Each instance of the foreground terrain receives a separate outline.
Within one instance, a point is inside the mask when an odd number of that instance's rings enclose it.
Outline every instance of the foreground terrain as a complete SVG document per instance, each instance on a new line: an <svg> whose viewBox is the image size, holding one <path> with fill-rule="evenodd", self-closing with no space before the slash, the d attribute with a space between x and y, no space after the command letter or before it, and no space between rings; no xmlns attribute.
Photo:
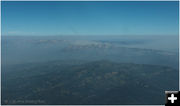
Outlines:
<svg viewBox="0 0 180 106"><path fill-rule="evenodd" d="M169 67L160 66L156 65L134 64L128 63L117 63L109 61L103 60L101 61L97 61L84 63L76 61L66 62L57 61L35 64L30 64L18 65L10 67L3 72L2 73L2 100L3 104L163 104L165 96L164 93L165 90L178 90L178 70L173 69Z"/></svg>

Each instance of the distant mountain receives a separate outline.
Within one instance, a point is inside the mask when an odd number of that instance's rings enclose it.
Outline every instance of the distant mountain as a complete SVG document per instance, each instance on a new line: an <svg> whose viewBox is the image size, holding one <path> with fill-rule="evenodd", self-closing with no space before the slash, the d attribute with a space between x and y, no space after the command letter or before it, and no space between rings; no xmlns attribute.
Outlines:
<svg viewBox="0 0 180 106"><path fill-rule="evenodd" d="M92 61L103 60L103 59L117 62L126 63L147 64L159 65L168 66L178 69L179 67L179 59L178 61L179 54L178 52L166 51L153 49L149 49L144 46L146 48L126 47L130 44L114 43L115 42L110 40L106 41L106 40L93 40L86 39L82 40L79 38L74 39L76 38L71 37L64 39L60 37L51 37L53 38L45 37L3 37L2 40L2 64L17 64L33 62L41 62L59 60L75 60ZM144 45L145 40L122 40L119 38L121 40L114 40L117 42L123 42L136 43ZM135 44L131 44L129 45L133 45ZM152 40L148 41L149 42Z"/></svg>
<svg viewBox="0 0 180 106"><path fill-rule="evenodd" d="M2 67L2 104L62 104L66 105L71 104L97 104L95 105L104 104L122 104L164 104L165 95L164 92L166 90L178 90L178 70L173 69L169 67L162 66L156 65L134 64L130 63L120 63L103 60L101 61L88 62L68 61L64 62L58 61L50 62L35 64L29 64L15 65L11 67Z"/></svg>

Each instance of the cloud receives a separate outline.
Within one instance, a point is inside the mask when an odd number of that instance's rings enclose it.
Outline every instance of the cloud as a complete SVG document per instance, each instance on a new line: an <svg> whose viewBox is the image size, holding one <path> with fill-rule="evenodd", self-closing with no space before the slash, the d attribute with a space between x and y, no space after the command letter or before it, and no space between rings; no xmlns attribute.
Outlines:
<svg viewBox="0 0 180 106"><path fill-rule="evenodd" d="M23 32L18 31L10 31L6 33L9 34L19 34Z"/></svg>

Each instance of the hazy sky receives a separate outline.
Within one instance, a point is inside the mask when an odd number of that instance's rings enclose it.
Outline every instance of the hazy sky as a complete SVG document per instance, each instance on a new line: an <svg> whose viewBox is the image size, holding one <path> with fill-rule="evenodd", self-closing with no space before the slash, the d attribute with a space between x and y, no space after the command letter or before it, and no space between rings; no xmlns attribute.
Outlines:
<svg viewBox="0 0 180 106"><path fill-rule="evenodd" d="M2 35L178 35L178 11L179 7L178 6L178 2L169 2L171 1L163 2L152 1L150 2L141 2L143 1L135 2L121 2L123 1L115 2L87 2L89 1L81 2L62 2L55 1L57 2L2 2Z"/></svg>

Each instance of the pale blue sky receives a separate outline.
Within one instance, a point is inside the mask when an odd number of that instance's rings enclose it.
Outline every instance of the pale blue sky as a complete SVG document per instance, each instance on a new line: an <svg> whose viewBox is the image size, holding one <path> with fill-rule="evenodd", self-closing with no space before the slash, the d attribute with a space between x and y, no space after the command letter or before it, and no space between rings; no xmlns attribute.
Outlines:
<svg viewBox="0 0 180 106"><path fill-rule="evenodd" d="M148 2L142 1L135 2L129 1L125 2L121 1L115 2L87 2L89 1L81 2L64 2L60 1L52 2L19 2L2 2L2 35L178 35L179 26L178 23L178 11L179 7L178 2L172 2L168 1L164 2L152 1Z"/></svg>

